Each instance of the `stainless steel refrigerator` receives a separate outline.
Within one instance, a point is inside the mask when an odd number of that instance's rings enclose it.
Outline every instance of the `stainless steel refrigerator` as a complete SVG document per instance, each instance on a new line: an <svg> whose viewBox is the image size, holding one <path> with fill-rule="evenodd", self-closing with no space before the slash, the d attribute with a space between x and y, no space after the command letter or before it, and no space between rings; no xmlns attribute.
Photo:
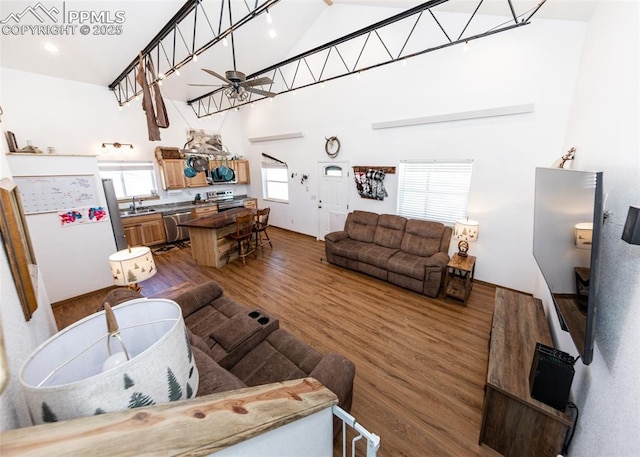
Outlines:
<svg viewBox="0 0 640 457"><path fill-rule="evenodd" d="M114 186L112 179L102 179L103 186L106 200L106 203L117 249L119 250L126 249L128 244L125 236L124 229L121 217Z"/></svg>

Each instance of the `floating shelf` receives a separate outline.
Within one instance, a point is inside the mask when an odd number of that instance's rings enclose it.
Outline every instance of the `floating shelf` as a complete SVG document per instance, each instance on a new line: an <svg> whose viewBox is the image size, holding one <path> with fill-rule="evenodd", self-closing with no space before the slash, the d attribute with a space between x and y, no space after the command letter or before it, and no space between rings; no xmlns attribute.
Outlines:
<svg viewBox="0 0 640 457"><path fill-rule="evenodd" d="M396 172L396 167L386 166L353 166L353 171L358 173L361 172L366 172L369 170L383 171L386 174L395 174Z"/></svg>
<svg viewBox="0 0 640 457"><path fill-rule="evenodd" d="M259 137L252 137L248 139L252 143L281 140L287 139L300 138L304 136L302 132L295 132L291 133L282 134Z"/></svg>
<svg viewBox="0 0 640 457"><path fill-rule="evenodd" d="M372 123L372 129L381 129L402 127L415 125L466 120L482 118L503 116L530 113L534 112L535 104L531 103L530 104L514 105L478 110L437 115L415 118L392 121Z"/></svg>

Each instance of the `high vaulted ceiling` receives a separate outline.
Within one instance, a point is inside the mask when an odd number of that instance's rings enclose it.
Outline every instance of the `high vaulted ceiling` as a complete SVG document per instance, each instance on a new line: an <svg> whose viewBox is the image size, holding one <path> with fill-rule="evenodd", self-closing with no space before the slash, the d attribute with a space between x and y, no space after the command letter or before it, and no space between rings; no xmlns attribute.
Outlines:
<svg viewBox="0 0 640 457"><path fill-rule="evenodd" d="M184 4L184 0L90 1L4 1L0 2L0 27L2 27L0 57L0 66L81 82L106 86L112 83ZM303 35L328 8L340 8L345 5L367 8L379 8L383 11L399 12L424 2L413 0L335 0L328 2L321 0L280 0L270 11L274 21L270 25L260 16L250 21L234 34L237 69L248 75L285 59ZM184 67L180 76L172 77L165 87L165 95L177 100L188 100L208 92L211 88L190 86L187 84L219 84L217 80L200 69L209 68L221 74L233 68L233 59L229 47L224 48L218 44ZM548 0L535 17L586 21L598 2L593 0ZM203 0L210 35L218 28L216 11L223 0ZM509 15L505 8L505 0L484 0L481 14ZM468 10L478 4L477 0L453 0L437 7L442 11ZM254 0L231 0L234 18L244 16L254 4ZM537 6L536 0L511 0L517 11L526 11ZM325 43L343 35L344 31L327 30ZM52 53L45 49L46 42L58 47L58 52ZM186 31L176 39L183 41L186 49L189 45ZM370 24L360 24L354 17L354 30ZM276 37L268 36L271 29L275 30Z"/></svg>

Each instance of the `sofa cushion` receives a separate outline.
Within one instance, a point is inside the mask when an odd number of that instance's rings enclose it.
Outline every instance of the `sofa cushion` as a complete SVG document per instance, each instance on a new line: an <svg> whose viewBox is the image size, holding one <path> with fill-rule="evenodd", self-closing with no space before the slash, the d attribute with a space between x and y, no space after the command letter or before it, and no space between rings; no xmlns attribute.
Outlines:
<svg viewBox="0 0 640 457"><path fill-rule="evenodd" d="M247 339L259 331L263 327L256 320L243 313L238 313L229 319L211 330L210 336L220 344L227 352L231 352Z"/></svg>
<svg viewBox="0 0 640 457"><path fill-rule="evenodd" d="M282 329L279 329L270 334L268 338L261 343L234 366L230 371L249 386L257 385L305 377L314 369L322 358L322 355L309 346Z"/></svg>
<svg viewBox="0 0 640 457"><path fill-rule="evenodd" d="M441 223L437 222L420 220L408 220L405 227L405 233L400 248L404 252L418 256L425 257L431 256L440 250L441 241L445 226Z"/></svg>
<svg viewBox="0 0 640 457"><path fill-rule="evenodd" d="M199 375L199 382L197 394L198 396L239 389L247 387L243 382L234 375L219 365L210 357L204 352L197 347L192 346L192 350Z"/></svg>
<svg viewBox="0 0 640 457"><path fill-rule="evenodd" d="M387 268L389 272L392 272L420 280L425 280L425 267L428 262L428 258L410 254L404 251L397 251L389 260L387 264Z"/></svg>
<svg viewBox="0 0 640 457"><path fill-rule="evenodd" d="M377 214L369 212L356 210L348 215L345 225L345 230L350 238L354 240L371 243L373 241L379 215Z"/></svg>
<svg viewBox="0 0 640 457"><path fill-rule="evenodd" d="M378 219L378 223L375 231L373 243L388 248L399 249L401 244L407 219L401 216L385 214L381 214Z"/></svg>
<svg viewBox="0 0 640 457"><path fill-rule="evenodd" d="M220 298L202 307L185 317L185 323L192 332L205 340L211 348L214 342L210 341L210 334L212 329L224 323L234 315L242 312L244 308L239 306L227 297L220 297Z"/></svg>
<svg viewBox="0 0 640 457"><path fill-rule="evenodd" d="M375 266L386 270L388 261L399 249L380 246L376 244L370 243L363 247L358 253L358 261L366 263Z"/></svg>
<svg viewBox="0 0 640 457"><path fill-rule="evenodd" d="M334 255L354 260L358 260L358 256L360 251L371 245L368 243L359 241L349 238L347 238L331 246L331 250Z"/></svg>

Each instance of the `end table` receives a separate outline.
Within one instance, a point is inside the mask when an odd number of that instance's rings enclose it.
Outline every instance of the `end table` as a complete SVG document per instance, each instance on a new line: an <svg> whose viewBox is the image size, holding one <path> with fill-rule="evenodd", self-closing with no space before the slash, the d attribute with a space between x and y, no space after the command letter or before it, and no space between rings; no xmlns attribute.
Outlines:
<svg viewBox="0 0 640 457"><path fill-rule="evenodd" d="M445 298L450 297L463 301L463 304L466 305L472 286L472 281L474 276L476 257L470 255L462 257L455 253L446 267L444 288Z"/></svg>

